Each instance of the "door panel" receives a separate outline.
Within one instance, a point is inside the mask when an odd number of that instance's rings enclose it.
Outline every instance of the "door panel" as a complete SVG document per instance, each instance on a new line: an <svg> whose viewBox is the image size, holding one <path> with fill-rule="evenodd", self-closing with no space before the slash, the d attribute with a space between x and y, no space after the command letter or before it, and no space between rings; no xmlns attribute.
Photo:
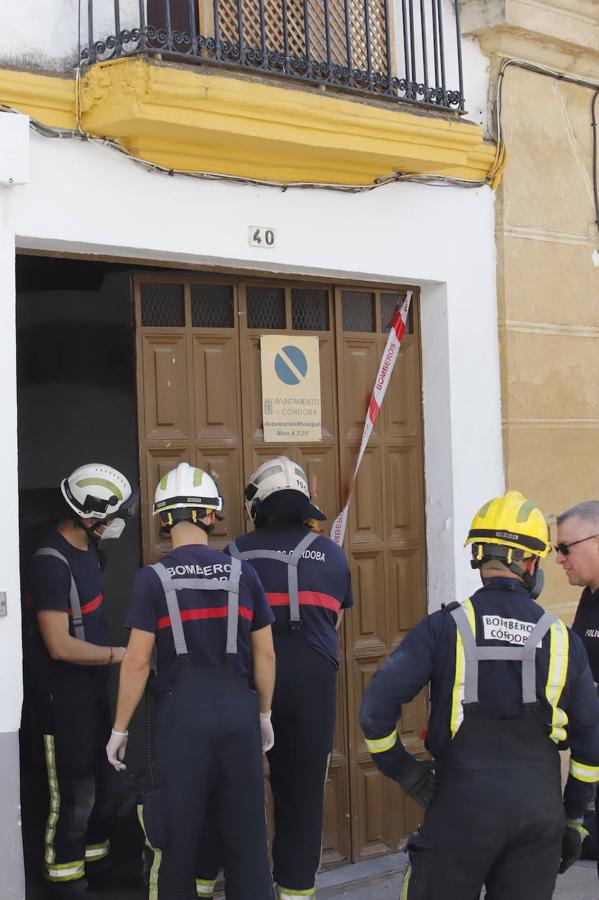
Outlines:
<svg viewBox="0 0 599 900"><path fill-rule="evenodd" d="M328 447L319 445L317 446L301 446L298 456L298 462L306 472L313 501L324 513L330 522L338 513L338 497L336 449L333 445Z"/></svg>
<svg viewBox="0 0 599 900"><path fill-rule="evenodd" d="M181 462L191 462L188 447L164 447L162 448L146 448L141 470L145 472L145 477L143 485L143 492L147 514L143 516L144 525L143 534L144 561L155 561L159 557L167 553L170 548L170 541L160 537L158 518L152 515L155 489L162 477Z"/></svg>
<svg viewBox="0 0 599 900"><path fill-rule="evenodd" d="M389 438L410 437L419 442L421 423L421 393L419 357L419 344L407 335L404 340L382 408L381 413L385 433Z"/></svg>
<svg viewBox="0 0 599 900"><path fill-rule="evenodd" d="M401 640L407 628L425 613L424 578L424 493L422 461L421 384L418 334L408 333L358 474L349 519L345 545L351 560L358 609L346 620L351 797L352 801L352 857L355 861L398 849L402 838L410 829L415 817L413 809L404 803L402 794L387 783L374 767L358 726L359 705L367 682L387 656ZM394 306L404 297L372 291L337 290L336 295L336 335L341 366L338 374L339 422L343 483L349 484L362 435L364 421ZM402 727L411 752L422 752L421 730L426 720L425 697L419 697L402 712ZM411 329L418 317L411 316Z"/></svg>
<svg viewBox="0 0 599 900"><path fill-rule="evenodd" d="M155 484L183 459L208 471L216 480L225 499L224 520L217 522L212 543L220 548L251 526L244 510L244 486L251 472L263 461L283 453L305 467L314 501L328 517L322 528L327 532L341 507L351 480L374 380L395 304L404 298L401 292L255 281L156 272L135 279L139 430L142 489L144 562L153 562L168 550L151 513ZM422 448L420 351L417 310L411 314L408 332L380 414L362 463L350 510L345 548L350 560L356 606L343 620L340 634L341 660L334 745L326 785L322 865L365 858L398 849L401 840L418 822L419 808L379 774L372 763L359 728L358 709L366 685L383 660L425 612L424 494ZM260 353L260 334L317 335L321 369L322 440L312 444L265 444L263 438ZM400 730L409 750L422 753L421 732L426 719L426 697L422 694L403 710Z"/></svg>
<svg viewBox="0 0 599 900"><path fill-rule="evenodd" d="M354 544L368 544L379 543L383 540L384 532L384 517L382 471L383 461L381 447L376 445L374 433L363 457L355 489L349 516L349 540ZM357 453L350 454L352 473L354 469Z"/></svg>
<svg viewBox="0 0 599 900"><path fill-rule="evenodd" d="M347 380L343 384L344 396L342 433L347 441L360 441L363 431L365 415L370 399L379 361L376 341L349 337L343 341L344 372L348 375Z"/></svg>
<svg viewBox="0 0 599 900"><path fill-rule="evenodd" d="M386 625L385 608L378 600L385 594L385 584L382 551L370 550L356 550L353 555L352 564L352 580L356 607L352 613L354 648L379 655L386 651Z"/></svg>
<svg viewBox="0 0 599 900"><path fill-rule="evenodd" d="M260 345L259 335L248 335L242 345L242 365L244 376L244 402L243 406L244 428L244 435L251 435L252 441L260 441L262 447L270 447L269 455L273 454L273 445L266 445L263 440Z"/></svg>
<svg viewBox="0 0 599 900"><path fill-rule="evenodd" d="M388 607L388 634L392 645L398 645L402 633L408 632L422 618L423 612L422 607L423 587L421 574L424 567L423 548L407 548L387 550L389 560L390 584L389 594L392 599Z"/></svg>
<svg viewBox="0 0 599 900"><path fill-rule="evenodd" d="M170 333L163 335L149 333L143 336L143 367L145 440L188 440L190 429L190 415L188 395L187 349L185 335L181 333Z"/></svg>
<svg viewBox="0 0 599 900"><path fill-rule="evenodd" d="M388 504L388 515L387 532L388 538L391 542L422 540L423 537L419 514L422 506L422 484L418 445L399 443L387 447L387 483L390 488L387 492Z"/></svg>
<svg viewBox="0 0 599 900"><path fill-rule="evenodd" d="M196 438L198 442L217 441L238 442L238 399L235 391L229 390L231 362L235 360L237 353L235 335L217 335L213 336L195 335L192 337L195 406Z"/></svg>
<svg viewBox="0 0 599 900"><path fill-rule="evenodd" d="M388 851L393 845L392 821L394 812L394 805L391 801L392 796L400 792L396 788L380 775L374 766L369 764L370 756L357 724L353 730L355 754L358 764L355 768L352 786L352 799L360 813L352 818L352 829L354 857L358 846L361 858L368 858ZM378 657L363 660L354 666L354 691L356 696L362 696L370 680L379 667Z"/></svg>
<svg viewBox="0 0 599 900"><path fill-rule="evenodd" d="M324 336L319 334L321 393L322 440L336 444L337 438L336 405L335 401L336 395L336 376L334 336Z"/></svg>
<svg viewBox="0 0 599 900"><path fill-rule="evenodd" d="M196 450L195 465L211 474L217 483L225 501L222 521L217 519L210 541L218 542L218 546L224 546L237 537L243 530L243 513L244 509L243 494L240 477L240 453L237 448L206 447Z"/></svg>

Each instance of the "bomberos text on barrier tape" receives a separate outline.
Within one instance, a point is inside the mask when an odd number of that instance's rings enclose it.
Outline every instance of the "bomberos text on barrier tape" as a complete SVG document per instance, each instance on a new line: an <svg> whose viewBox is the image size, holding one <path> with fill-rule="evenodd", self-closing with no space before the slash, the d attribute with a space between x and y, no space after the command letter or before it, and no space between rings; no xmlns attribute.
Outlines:
<svg viewBox="0 0 599 900"><path fill-rule="evenodd" d="M361 462L376 421L390 380L398 357L406 326L413 291L408 291L405 299L400 309L396 310L390 328L388 339L382 355L366 417L359 451L345 506L333 523L330 536L333 541L339 545L343 544L346 529L349 508Z"/></svg>

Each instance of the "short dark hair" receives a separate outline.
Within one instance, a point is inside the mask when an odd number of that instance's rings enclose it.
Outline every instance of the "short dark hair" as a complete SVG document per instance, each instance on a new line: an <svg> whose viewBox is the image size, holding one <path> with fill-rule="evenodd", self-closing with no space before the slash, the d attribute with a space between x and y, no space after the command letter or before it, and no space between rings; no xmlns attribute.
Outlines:
<svg viewBox="0 0 599 900"><path fill-rule="evenodd" d="M569 519L574 517L586 522L592 522L599 527L599 500L588 500L579 503L557 516L557 525L559 526Z"/></svg>

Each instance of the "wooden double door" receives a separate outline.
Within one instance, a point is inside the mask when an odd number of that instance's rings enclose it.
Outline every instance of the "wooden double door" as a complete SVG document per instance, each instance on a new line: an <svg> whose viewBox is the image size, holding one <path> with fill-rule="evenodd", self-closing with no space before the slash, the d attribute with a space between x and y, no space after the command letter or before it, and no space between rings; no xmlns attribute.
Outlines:
<svg viewBox="0 0 599 900"><path fill-rule="evenodd" d="M225 516L214 532L214 546L222 546L252 526L244 513L243 488L251 472L264 460L283 453L300 463L307 472L313 497L327 515L326 530L339 512L353 471L371 391L395 306L404 295L399 290L269 281L241 281L232 277L204 278L199 275L152 274L135 279L139 445L142 488L144 562L153 562L168 550L151 516L154 488L163 474L183 460L202 467L215 478L225 499ZM359 729L358 712L363 691L374 672L407 631L426 611L424 488L418 300L416 291L408 331L374 432L364 458L350 512L345 546L352 567L355 607L344 617L335 740L326 793L323 864L355 861L398 849L402 837L418 825L418 808L374 769ZM260 334L318 335L320 349L322 438L318 443L268 444L263 441L260 354ZM400 731L408 749L420 753L427 701L422 695L404 709Z"/></svg>

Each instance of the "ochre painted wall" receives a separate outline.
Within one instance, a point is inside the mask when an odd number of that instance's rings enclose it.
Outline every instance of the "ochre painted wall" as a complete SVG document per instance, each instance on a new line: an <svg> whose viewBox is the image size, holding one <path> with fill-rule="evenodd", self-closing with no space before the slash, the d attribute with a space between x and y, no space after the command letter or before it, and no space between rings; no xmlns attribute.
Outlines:
<svg viewBox="0 0 599 900"><path fill-rule="evenodd" d="M592 167L591 90L510 65L503 84L502 127L509 158L497 199L496 220L499 331L502 387L502 408L506 485L530 496L549 514L556 514L584 499L599 498L599 268L593 265L592 255L599 247L599 234L593 200ZM501 60L515 55L537 64L599 81L599 3L542 0L533 8L517 0L486 0L476 8L466 0L466 27L478 36L484 50L490 54L495 83ZM547 584L542 601L570 622L580 591L569 587L552 554L545 563Z"/></svg>

